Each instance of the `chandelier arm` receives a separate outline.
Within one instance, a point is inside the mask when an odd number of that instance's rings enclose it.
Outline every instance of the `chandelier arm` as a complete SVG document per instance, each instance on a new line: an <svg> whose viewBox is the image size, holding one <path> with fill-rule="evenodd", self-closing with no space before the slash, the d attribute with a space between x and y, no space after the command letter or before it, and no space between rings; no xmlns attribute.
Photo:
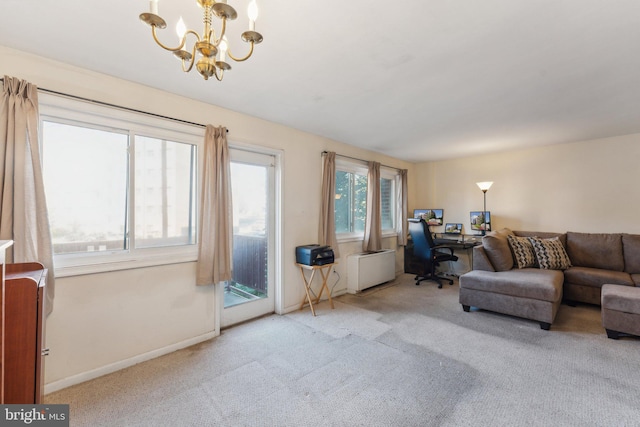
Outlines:
<svg viewBox="0 0 640 427"><path fill-rule="evenodd" d="M237 58L233 56L229 48L227 51L227 55L232 59L237 62L241 62L246 60L250 58L253 52L254 48L254 43L252 40L250 43L250 50L249 52L245 57L241 58Z"/></svg>
<svg viewBox="0 0 640 427"><path fill-rule="evenodd" d="M214 74L216 78L218 81L222 81L224 73L224 70L222 69L220 69L220 75L218 75L218 69L216 66Z"/></svg>
<svg viewBox="0 0 640 427"><path fill-rule="evenodd" d="M174 52L178 51L182 49L186 43L187 34L194 34L199 42L201 37L195 31L191 30L186 31L182 38L180 45L176 48L172 48L165 45L158 39L156 30L156 26L152 26L152 34L154 39L159 46L166 50Z"/></svg>
<svg viewBox="0 0 640 427"><path fill-rule="evenodd" d="M196 58L195 49L196 51L195 44L193 48L192 47L192 52L189 66L186 69L185 64L185 59L183 59L181 60L182 64L182 68L184 72L190 72L195 62L195 56Z"/></svg>

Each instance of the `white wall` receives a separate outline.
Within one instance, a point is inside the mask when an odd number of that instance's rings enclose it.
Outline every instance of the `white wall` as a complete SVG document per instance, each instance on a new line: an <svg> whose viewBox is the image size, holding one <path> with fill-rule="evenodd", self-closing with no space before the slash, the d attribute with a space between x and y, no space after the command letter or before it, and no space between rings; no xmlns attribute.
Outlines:
<svg viewBox="0 0 640 427"><path fill-rule="evenodd" d="M412 208L444 208L444 222L463 222L465 232L469 231L469 211L483 209L483 195L475 183L481 181L495 181L487 195L487 210L491 211L493 229L507 227L516 230L545 231L610 232L640 233L640 223L637 216L640 211L640 133L603 139L563 144L469 158L418 164L414 172L419 186Z"/></svg>
<svg viewBox="0 0 640 427"><path fill-rule="evenodd" d="M212 287L195 287L195 263L185 263L165 266L57 279L55 309L47 320L47 343L51 350L46 360L45 377L48 392L208 338L216 334L217 302ZM412 164L393 159L279 125L133 83L23 53L0 46L0 73L25 79L40 87L199 123L228 126L230 143L236 142L283 150L282 275L281 312L296 310L304 294L299 271L294 264L296 246L316 242L319 216L321 167L321 151L328 150L409 170L410 180ZM360 251L359 244L347 244L340 248L342 258L337 266L341 279L333 291L339 293L346 289L346 255ZM395 239L385 239L384 247L395 247ZM403 269L398 261L398 270Z"/></svg>
<svg viewBox="0 0 640 427"><path fill-rule="evenodd" d="M476 181L491 180L495 183L487 194L487 208L492 211L494 227L552 231L640 232L640 224L634 216L640 210L639 183L640 134L545 147L506 153L414 165L258 119L140 85L0 47L1 73L22 78L45 88L195 122L227 126L231 131L229 140L283 150L282 293L281 302L282 312L296 309L303 296L300 274L294 264L295 246L316 242L320 197L321 151L328 150L409 170L409 208L443 208L445 222L460 222L469 228L469 210L482 210L482 192L475 186ZM173 265L57 279L55 311L47 320L47 342L52 351L46 359L46 382L50 391L210 337L216 334L217 302L212 287L195 287L195 263ZM337 295L346 289L346 255L360 251L360 242L340 245L342 257L337 267L341 280L333 290ZM384 248L396 248L395 239L384 239ZM402 255L397 253L397 271L402 271Z"/></svg>

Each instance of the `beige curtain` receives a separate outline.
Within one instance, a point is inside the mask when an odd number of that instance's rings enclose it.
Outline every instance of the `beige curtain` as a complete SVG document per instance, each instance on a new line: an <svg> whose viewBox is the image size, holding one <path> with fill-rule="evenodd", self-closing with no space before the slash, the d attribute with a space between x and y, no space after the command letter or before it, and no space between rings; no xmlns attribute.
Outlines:
<svg viewBox="0 0 640 427"><path fill-rule="evenodd" d="M322 186L321 197L321 207L319 229L318 236L319 244L324 245L330 245L333 249L335 259L339 258L339 252L335 229L335 195L336 175L335 152L328 152L324 155L323 164Z"/></svg>
<svg viewBox="0 0 640 427"><path fill-rule="evenodd" d="M382 234L381 227L381 206L380 183L380 163L376 162L368 162L367 198L367 207L363 246L363 251L376 251L381 249L381 238Z"/></svg>
<svg viewBox="0 0 640 427"><path fill-rule="evenodd" d="M400 177L399 190L397 193L396 207L397 207L396 215L397 223L397 244L404 247L407 243L407 233L406 226L407 228L408 198L408 190L407 169L399 170L399 179Z"/></svg>
<svg viewBox="0 0 640 427"><path fill-rule="evenodd" d="M43 182L38 133L39 119L37 86L16 78L5 76L2 103L0 107L0 176L2 180L0 188L0 240L14 240L13 248L8 253L7 262L41 262L48 270L45 307L47 315L52 311L55 291L52 244Z"/></svg>
<svg viewBox="0 0 640 427"><path fill-rule="evenodd" d="M227 141L227 128L208 125L206 129L204 148L203 182L201 192L200 206L199 249L196 284L201 285L215 284L232 279L232 247L233 231L230 171L230 158Z"/></svg>

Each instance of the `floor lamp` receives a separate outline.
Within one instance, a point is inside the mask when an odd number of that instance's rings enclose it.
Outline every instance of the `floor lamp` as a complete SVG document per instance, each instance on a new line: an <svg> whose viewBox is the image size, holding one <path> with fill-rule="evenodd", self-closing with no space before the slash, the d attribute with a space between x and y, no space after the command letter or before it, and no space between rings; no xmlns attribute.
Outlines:
<svg viewBox="0 0 640 427"><path fill-rule="evenodd" d="M492 186L493 182L477 182L478 187L482 190L483 194L484 201L483 210L483 221L484 225L481 231L481 234L484 235L486 234L487 225L488 223L487 219L486 200L486 193L489 189Z"/></svg>

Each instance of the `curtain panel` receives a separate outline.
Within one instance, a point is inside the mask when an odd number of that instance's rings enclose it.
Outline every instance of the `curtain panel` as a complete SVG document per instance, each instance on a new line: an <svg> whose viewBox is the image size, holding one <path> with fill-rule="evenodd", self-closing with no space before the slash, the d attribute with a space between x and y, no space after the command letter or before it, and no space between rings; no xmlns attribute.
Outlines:
<svg viewBox="0 0 640 427"><path fill-rule="evenodd" d="M380 183L380 162L368 162L367 198L366 220L365 225L363 247L363 251L376 251L381 249L382 232L381 221L381 206Z"/></svg>
<svg viewBox="0 0 640 427"><path fill-rule="evenodd" d="M215 284L232 279L233 230L232 209L232 200L230 176L230 157L227 140L227 133L226 128L207 125L205 134L204 149L203 181L200 202L199 253L197 263L197 272L196 285L203 285Z"/></svg>
<svg viewBox="0 0 640 427"><path fill-rule="evenodd" d="M396 216L397 226L396 224L397 236L397 244L400 246L406 246L407 242L408 200L408 179L407 177L408 171L405 169L399 171L399 190L397 194L396 207L397 207Z"/></svg>
<svg viewBox="0 0 640 427"><path fill-rule="evenodd" d="M2 100L0 107L0 178L2 182L0 186L0 240L14 240L13 248L7 252L7 262L41 262L48 270L45 307L47 315L52 312L55 289L52 242L44 189L38 133L39 117L37 86L20 79L5 76Z"/></svg>
<svg viewBox="0 0 640 427"><path fill-rule="evenodd" d="M324 155L323 164L322 180L321 203L321 207L319 229L318 234L319 244L331 246L334 252L334 258L339 258L339 254L338 245L335 228L335 197L336 175L336 165L335 161L336 157L336 152L328 152Z"/></svg>

